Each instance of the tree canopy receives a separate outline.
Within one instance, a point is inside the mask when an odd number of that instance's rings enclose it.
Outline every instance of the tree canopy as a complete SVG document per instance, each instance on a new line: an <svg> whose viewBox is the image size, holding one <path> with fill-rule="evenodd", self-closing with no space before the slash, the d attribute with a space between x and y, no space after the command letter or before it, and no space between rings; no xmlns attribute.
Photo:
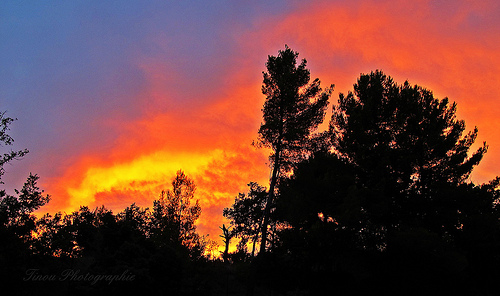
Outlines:
<svg viewBox="0 0 500 296"><path fill-rule="evenodd" d="M456 118L457 103L450 104L447 98L439 100L434 97L431 91L408 82L399 85L381 71L376 71L366 75L361 75L354 87L354 93L350 92L346 95L340 94L338 104L334 109L330 125L333 147L340 157L352 164L356 171L358 189L365 192L361 206L372 219L382 223L387 227L396 227L402 223L429 227L433 222L436 229L455 227L458 222L458 217L448 217L453 220L437 222L444 215L466 211L458 205L459 201L454 199L450 190L466 183L473 169L480 161L488 149L485 143L471 155L468 153L477 136L477 127L465 134L465 122Z"/></svg>

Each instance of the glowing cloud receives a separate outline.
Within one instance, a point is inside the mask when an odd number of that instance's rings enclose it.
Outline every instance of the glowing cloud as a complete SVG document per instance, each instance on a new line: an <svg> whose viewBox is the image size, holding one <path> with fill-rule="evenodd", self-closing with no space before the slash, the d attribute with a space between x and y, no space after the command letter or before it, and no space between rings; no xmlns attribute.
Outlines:
<svg viewBox="0 0 500 296"><path fill-rule="evenodd" d="M132 161L127 163L115 164L109 167L92 167L88 168L83 179L77 188L68 188L69 200L69 207L73 209L77 208L81 205L94 204L96 194L104 192L109 192L116 188L121 189L132 188L138 191L150 192L164 185L163 181L174 176L177 170L180 168L194 175L202 166L206 166L211 160L220 156L222 152L216 150L204 155L191 154L187 155L178 154L174 155L163 152L158 152L153 154L140 156ZM151 183L152 180L158 180L159 184Z"/></svg>
<svg viewBox="0 0 500 296"><path fill-rule="evenodd" d="M263 100L258 83L237 78L237 72L234 81L225 85L226 89L220 92L220 97L206 97L206 102L193 105L172 99L169 89L165 87L170 79L165 68L158 65L154 67L141 66L148 80L148 88L143 90L141 95L145 104L141 110L144 115L139 119L126 122L107 121L116 128L119 134L111 148L104 154L82 155L62 176L53 178L46 185L47 191L53 195L53 200L43 210L55 211L62 210L69 212L78 209L82 205L96 207L104 204L115 211L119 211L134 202L142 207L151 207L153 200L158 198L161 191L171 187L170 183L177 170L182 169L190 177L194 179L197 189L195 198L199 199L202 207L202 214L198 223L200 232L217 238L218 227L226 222L222 216L222 209L231 204L237 194L247 190L246 184L254 180L266 186L268 174L265 151L251 147L252 140L256 138L256 133L260 119L260 110Z"/></svg>

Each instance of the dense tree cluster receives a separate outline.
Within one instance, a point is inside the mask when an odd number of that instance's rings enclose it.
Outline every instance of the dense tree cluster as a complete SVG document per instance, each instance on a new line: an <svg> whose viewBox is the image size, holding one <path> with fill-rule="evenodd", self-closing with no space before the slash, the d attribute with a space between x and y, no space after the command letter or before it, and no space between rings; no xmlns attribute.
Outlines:
<svg viewBox="0 0 500 296"><path fill-rule="evenodd" d="M38 175L30 175L23 188L13 197L0 190L0 279L25 294L32 290L77 294L131 292L170 293L174 295L317 295L321 293L348 295L382 294L387 295L494 295L498 293L496 282L500 274L500 177L484 184L474 184L469 177L487 151L486 143L472 151L479 129L466 130L465 122L456 117L457 105L446 98L438 99L426 88L406 82L399 84L379 70L361 75L350 93L339 95L326 131L318 132L317 128L323 121L333 85L323 90L317 78L311 82L305 59L297 63L298 54L286 46L277 56L269 56L263 76L262 92L267 97L263 109L263 121L258 132L258 146L270 148L270 189L250 181L248 193L240 193L222 213L229 223L220 227L224 249L219 256L212 256L216 243L197 233L195 225L202 208L194 199L195 183L181 171L177 172L170 189L162 192L150 210L133 205L116 214L103 207L92 210L84 206L70 214L45 215L37 218L33 213L51 199L37 187ZM40 279L45 275L60 274L61 270L85 272L92 275L106 274L133 277L134 281L86 283L81 281L53 281ZM0 144L11 145L13 140L6 132L13 120L1 113ZM25 155L28 150L6 152L0 161L0 178L5 163ZM231 242L237 245L235 252L230 252Z"/></svg>
<svg viewBox="0 0 500 296"><path fill-rule="evenodd" d="M36 185L38 177L31 175L18 196L5 196L0 200L1 228L1 280L21 294L37 289L47 293L85 295L90 292L101 294L134 291L138 293L162 291L177 294L184 294L207 286L200 272L193 272L198 266L202 269L208 258L204 257L205 249L209 242L207 237L198 235L195 224L202 210L197 201L193 203L195 184L182 171L178 171L172 183L172 189L161 192L159 199L154 201L152 210L141 208L133 204L121 212L115 214L103 206L92 210L85 206L70 214L57 213L53 216L48 213L37 219L32 213L50 199L43 195ZM87 281L83 275L98 276L127 276L128 280L110 285L109 280ZM75 273L68 278L67 273Z"/></svg>
<svg viewBox="0 0 500 296"><path fill-rule="evenodd" d="M464 121L456 118L457 106L446 98L439 100L428 89L405 82L399 85L381 71L361 75L351 93L339 95L339 101L333 108L328 131L311 136L324 114L324 108L314 108L320 100L309 99L305 103L315 112L295 114L293 108L280 108L278 96L292 106L298 97L309 92L299 89L302 85L290 69L306 72L305 63L296 66L296 54L287 47L276 57L269 57L264 79L263 92L267 98L263 110L263 123L259 135L273 134L272 143L270 192L264 208L271 208L269 225L273 225L273 243L262 246L258 257L251 260L262 280L273 278L268 285L277 291L295 290L313 294L322 292L364 294L374 290L397 295L447 294L486 295L496 290L492 283L500 274L500 223L498 178L486 184L473 184L468 177L488 150L485 143L475 151L470 151L477 137L478 129L466 132ZM263 207L257 199L247 198L245 207L241 207L244 195L240 195L226 215L239 230L256 223L262 223L261 240L265 239L268 226L257 217L241 226L241 216L250 218L248 209ZM282 119L291 135L304 137L297 152L283 155L301 156L280 159L279 135L283 134ZM282 169L280 161L284 164L286 174L274 174ZM293 279L285 289L281 283ZM270 77L274 79L272 88L268 88ZM283 119L283 113L295 119ZM328 91L322 97L328 99Z"/></svg>
<svg viewBox="0 0 500 296"><path fill-rule="evenodd" d="M281 182L277 208L279 220L289 223L292 227L282 232L282 252L307 261L311 270L321 267L323 273L351 277L346 283L357 282L356 276L364 275L363 283L367 287L386 288L388 294L409 293L453 293L480 294L493 288L485 279L500 275L492 266L500 266L498 248L500 244L500 230L498 205L498 178L487 184L475 185L468 178L474 167L479 163L487 148L485 144L472 153L468 153L477 135L477 129L464 134L465 122L456 119L456 104L449 104L448 99L438 100L426 89L406 83L399 85L379 70L360 77L354 87L354 92L347 95L340 94L338 104L334 108L329 130L331 147L328 151L321 151L304 161L297 163L293 174Z"/></svg>

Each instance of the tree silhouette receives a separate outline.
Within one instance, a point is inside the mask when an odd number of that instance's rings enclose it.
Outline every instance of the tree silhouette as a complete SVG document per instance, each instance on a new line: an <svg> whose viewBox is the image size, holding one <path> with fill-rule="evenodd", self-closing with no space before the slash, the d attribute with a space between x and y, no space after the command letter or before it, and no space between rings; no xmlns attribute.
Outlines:
<svg viewBox="0 0 500 296"><path fill-rule="evenodd" d="M263 81L262 92L266 97L263 109L263 121L259 130L259 145L273 149L269 158L272 169L270 184L262 225L261 245L260 249L261 253L265 253L270 212L273 206L276 186L280 175L291 170L292 164L301 160L314 146L312 132L323 120L329 97L333 89L333 85L322 92L319 79L316 79L310 83L310 72L306 67L306 60L304 59L297 65L298 54L285 45L285 50L280 50L277 56L269 56L266 64L267 72L263 72Z"/></svg>
<svg viewBox="0 0 500 296"><path fill-rule="evenodd" d="M334 292L329 286L334 285L336 293L343 294L353 293L356 288L349 277L359 276L357 271L362 268L362 248L358 247L357 234L359 230L359 213L356 209L357 199L352 190L355 185L355 176L353 168L349 163L341 159L336 154L324 152L319 152L297 164L292 174L281 181L275 214L277 222L289 226L279 231L280 245L274 252L285 258L284 263L289 276L298 288L307 289L313 294ZM304 286L302 282L309 283Z"/></svg>
<svg viewBox="0 0 500 296"><path fill-rule="evenodd" d="M407 82L400 86L379 70L368 75L362 75L354 86L354 93L349 92L347 96L340 94L338 105L334 108L330 125L333 147L341 157L355 166L358 180L357 185L363 198L361 206L366 214L366 219L387 229L395 229L402 224L428 228L441 234L455 229L459 222L459 213L468 210L459 205L460 201L455 200L451 191L466 182L473 168L479 163L487 149L486 143L469 157L468 152L477 137L477 128L464 135L465 121L456 119L456 104L449 104L448 99L439 100L434 98L432 92L416 85L412 86Z"/></svg>
<svg viewBox="0 0 500 296"><path fill-rule="evenodd" d="M196 187L193 181L184 174L184 172L179 170L172 182L172 190L162 191L159 200L155 200L154 203L150 227L150 234L160 245L167 244L177 245L179 244L187 248L192 256L197 257L203 255L203 244L201 238L197 233L195 223L201 213L201 208L197 199L193 205L192 202Z"/></svg>
<svg viewBox="0 0 500 296"><path fill-rule="evenodd" d="M47 195L43 195L43 190L38 189L37 184L38 176L30 174L22 189L20 191L16 190L15 191L18 196L4 195L0 201L0 223L25 241L29 240L31 236L31 231L35 229L35 222L36 218L32 213L48 202L51 198Z"/></svg>
<svg viewBox="0 0 500 296"><path fill-rule="evenodd" d="M280 185L280 195L277 201L276 217L280 222L284 222L294 228L301 228L308 229L320 220L326 221L331 220L335 217L335 222L345 226L359 219L358 215L347 210L353 202L350 192L355 183L355 176L353 168L349 163L341 159L337 155L326 152L317 152L311 157L297 164L293 173L287 178L283 179Z"/></svg>
<svg viewBox="0 0 500 296"><path fill-rule="evenodd" d="M332 87L322 91L317 79L311 82L305 59L297 66L298 54L287 47L275 57L268 57L262 90L266 97L263 122L259 131L259 146L271 148L270 162L272 167L269 190L252 181L247 193L238 193L232 206L224 209L223 214L231 224L221 226L225 246L223 262L203 253L214 252L217 245L196 233L196 222L202 212L199 202L194 200L196 185L181 171L177 172L170 189L162 191L151 210L133 204L117 214L103 206L92 209L84 206L70 214L46 214L38 218L33 214L51 199L37 186L38 176L31 174L22 188L12 195L0 190L0 282L22 295L54 293L64 295L162 293L177 295L329 294L362 295L384 290L385 295L443 295L495 295L500 274L500 177L480 186L472 183L469 176L487 151L486 143L471 152L479 130L466 131L464 121L456 118L457 104L435 98L430 90L408 83L398 84L379 70L359 77L352 93L340 94L331 119L328 132L315 134L314 130L322 122ZM23 280L27 269L40 269L41 274L58 274L63 270L80 270L84 273L113 275L128 271L137 279L133 283L104 283L91 284L80 281L51 282ZM6 132L13 120L0 113L0 146L12 144L13 140ZM8 151L0 158L0 179L4 173L3 165L26 154L28 150ZM233 237L239 238L238 251L229 255L229 245ZM259 256L253 257L261 238Z"/></svg>
<svg viewBox="0 0 500 296"><path fill-rule="evenodd" d="M248 183L249 189L249 194L239 193L232 206L223 210L223 215L230 220L231 227L233 227L232 232L233 236L240 238L238 249L246 251L246 245L248 242L252 242L252 248L251 255L254 256L256 246L261 228L266 201L268 195L265 188L254 182Z"/></svg>
<svg viewBox="0 0 500 296"><path fill-rule="evenodd" d="M228 262L229 252L229 247L231 239L233 236L232 232L228 229L230 228L226 228L224 224L223 225L222 227L218 227L222 230L223 234L221 235L219 235L223 240L225 247L223 254L223 258L224 262Z"/></svg>
<svg viewBox="0 0 500 296"><path fill-rule="evenodd" d="M5 112L0 112L0 147L7 145L11 145L14 143L14 139L8 134L10 124L16 120L5 115ZM8 152L3 154L0 158L0 184L2 184L1 179L5 172L4 165L12 160L21 158L29 152L27 148L22 150L16 151L11 150ZM0 197L6 196L3 189L0 193Z"/></svg>
<svg viewBox="0 0 500 296"><path fill-rule="evenodd" d="M25 183L20 191L15 189L16 196L8 195L5 190L0 190L0 224L2 235L12 235L21 240L23 244L29 246L33 243L31 233L36 227L36 218L32 213L48 202L51 198L47 195L43 195L43 191L37 186L38 176L30 173ZM0 147L13 144L14 140L8 133L10 124L16 119L5 116L5 112L0 112ZM11 150L0 157L0 184L3 184L1 178L5 172L4 165L13 160L21 158L28 153L28 149L16 151ZM9 241L3 237L1 241Z"/></svg>
<svg viewBox="0 0 500 296"><path fill-rule="evenodd" d="M330 126L332 150L318 152L298 163L291 174L281 180L275 214L277 221L290 226L280 232L280 245L275 254L287 259L280 264L286 264L286 270L295 270L321 291L328 291L331 279L342 279L335 282L336 291L360 292L383 288L390 294L397 295L413 289L416 294L435 293L486 294L495 289L490 283L499 273L494 267L499 265L500 227L498 206L500 178L483 185L474 185L468 178L473 168L478 165L487 148L485 144L475 151L468 153L477 135L477 128L465 134L465 122L456 118L456 104L449 104L448 99L436 100L430 91L407 83L399 85L379 70L360 77L354 87L354 93L339 96L339 103L334 108ZM455 284L457 277L465 280L459 284ZM365 288L351 288L362 283Z"/></svg>
<svg viewBox="0 0 500 296"><path fill-rule="evenodd" d="M44 195L42 190L37 186L38 176L30 173L21 190L15 190L15 195L9 195L4 189L0 190L0 283L9 285L14 289L18 286L22 286L20 275L25 271L26 265L29 262L33 252L37 245L37 240L32 234L36 229L36 216L32 213L49 201L50 197L48 195ZM10 125L15 119L5 116L5 112L0 112L0 147L12 145L14 140L8 133ZM0 156L0 184L4 184L1 179L5 172L4 165L27 154L29 150L26 149L17 151L10 150Z"/></svg>

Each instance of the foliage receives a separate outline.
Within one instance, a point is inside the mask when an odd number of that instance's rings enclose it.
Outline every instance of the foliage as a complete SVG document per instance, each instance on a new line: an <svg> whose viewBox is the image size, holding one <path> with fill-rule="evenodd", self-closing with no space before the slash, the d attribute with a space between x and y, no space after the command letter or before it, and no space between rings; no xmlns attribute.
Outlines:
<svg viewBox="0 0 500 296"><path fill-rule="evenodd" d="M199 217L201 213L201 209L198 200L192 205L192 201L196 187L193 181L185 175L182 171L178 171L172 183L172 190L162 191L159 200L154 201L150 227L150 237L161 245L165 244L180 244L186 247L192 256L198 257L203 255L203 246L201 243L200 237L196 232L195 222Z"/></svg>
<svg viewBox="0 0 500 296"><path fill-rule="evenodd" d="M259 235L261 228L267 193L266 188L261 186L255 182L251 182L248 184L249 190L248 194L243 193L239 193L231 207L224 208L223 215L230 220L231 232L233 236L240 238L238 249L246 251L246 246L248 242L252 242L252 257L254 256L256 244L259 242Z"/></svg>
<svg viewBox="0 0 500 296"><path fill-rule="evenodd" d="M16 120L6 116L4 112L0 112L0 147L7 145L12 145L14 142L14 140L8 133L10 124ZM0 158L0 181L2 176L3 176L5 172L4 165L12 160L21 158L29 152L26 148L22 150L16 151L11 150L7 153L4 153ZM1 197L6 193L2 190L0 193ZM2 184L1 180L0 184Z"/></svg>
<svg viewBox="0 0 500 296"><path fill-rule="evenodd" d="M43 191L38 188L37 185L38 176L30 174L21 191L15 190L18 197L8 195L4 193L0 200L0 224L8 230L13 232L24 240L27 241L35 227L35 221L36 217L32 213L48 202L50 198L48 195L43 196Z"/></svg>
<svg viewBox="0 0 500 296"><path fill-rule="evenodd" d="M299 163L293 173L281 182L276 214L279 220L288 223L292 227L280 233L281 246L278 252L302 272L313 273L317 270L331 279L340 275L349 277L348 283L360 276L366 287L377 287L382 280L386 283L387 294L399 294L407 288L423 282L435 287L434 293L470 293L470 283L451 289L449 285L458 277L475 283L481 278L493 279L499 273L492 267L500 265L498 250L500 243L500 214L498 210L498 178L487 184L475 185L468 178L474 167L478 165L487 148L486 144L469 154L477 134L477 129L464 134L465 122L456 118L456 104L449 104L448 99L436 100L430 91L418 86L412 86L407 82L400 86L379 70L368 75L362 75L354 86L354 93L340 94L339 103L334 108L330 127L332 152L320 152ZM493 287L484 280L481 291L492 291ZM421 286L414 292L420 294L430 292L428 288Z"/></svg>
<svg viewBox="0 0 500 296"><path fill-rule="evenodd" d="M24 269L24 264L35 250L37 243L37 238L33 236L36 229L37 219L33 213L49 201L50 197L47 195L43 195L43 191L37 186L38 176L30 173L26 181L21 190L15 190L15 196L9 194L4 190L0 190L0 270L0 283L7 283L12 285L19 282L19 278L15 276ZM0 147L6 145L12 145L14 141L12 137L8 134L9 126L15 119L5 116L5 112L0 112ZM28 149L16 151L11 150L0 157L0 179L5 172L4 165L15 159L19 159L28 153Z"/></svg>
<svg viewBox="0 0 500 296"><path fill-rule="evenodd" d="M50 198L48 195L43 196L43 191L37 186L38 176L30 173L26 181L21 190L15 190L16 196L8 195L5 190L0 190L0 224L2 235L2 240L7 240L6 237L13 235L13 240L18 240L27 247L31 246L32 240L31 235L35 228L35 222L36 218L32 213L48 202ZM5 116L5 112L0 112L0 147L4 145L13 145L14 139L8 134L9 126L15 119ZM11 150L0 157L0 179L5 172L4 165L13 160L21 158L28 153L28 149L16 151Z"/></svg>
<svg viewBox="0 0 500 296"><path fill-rule="evenodd" d="M317 152L311 157L299 163L293 173L280 184L280 196L277 202L276 216L279 221L284 222L295 228L307 228L321 220L332 221L335 216L335 223L343 225L351 225L356 223L359 219L359 215L357 211L353 212L354 205L358 202L352 194L355 184L355 177L353 167L347 162L334 154L326 152Z"/></svg>
<svg viewBox="0 0 500 296"><path fill-rule="evenodd" d="M456 119L456 103L450 105L447 98L441 100L435 99L430 91L416 85L412 86L407 82L400 86L379 70L368 75L362 75L354 86L354 93L350 93L346 96L340 95L338 105L334 108L330 127L332 134L333 149L344 159L355 167L357 180L356 184L361 200L360 206L364 211L367 219L388 229L397 228L401 225L430 228L442 234L457 227L458 223L458 213L468 211L460 203L453 191L466 182L474 166L479 163L487 149L486 143L469 157L468 152L477 137L477 128L464 135L465 121Z"/></svg>
<svg viewBox="0 0 500 296"><path fill-rule="evenodd" d="M272 149L270 160L272 165L276 166L283 172L289 171L292 166L307 155L314 139L312 133L323 120L330 95L333 89L333 85L323 91L320 86L320 82L318 78L310 82L310 72L306 67L307 62L304 58L298 66L297 64L298 53L285 46L285 50L280 50L277 56L269 56L266 64L267 72L263 72L263 81L262 92L266 97L263 109L263 121L259 130L259 144Z"/></svg>

